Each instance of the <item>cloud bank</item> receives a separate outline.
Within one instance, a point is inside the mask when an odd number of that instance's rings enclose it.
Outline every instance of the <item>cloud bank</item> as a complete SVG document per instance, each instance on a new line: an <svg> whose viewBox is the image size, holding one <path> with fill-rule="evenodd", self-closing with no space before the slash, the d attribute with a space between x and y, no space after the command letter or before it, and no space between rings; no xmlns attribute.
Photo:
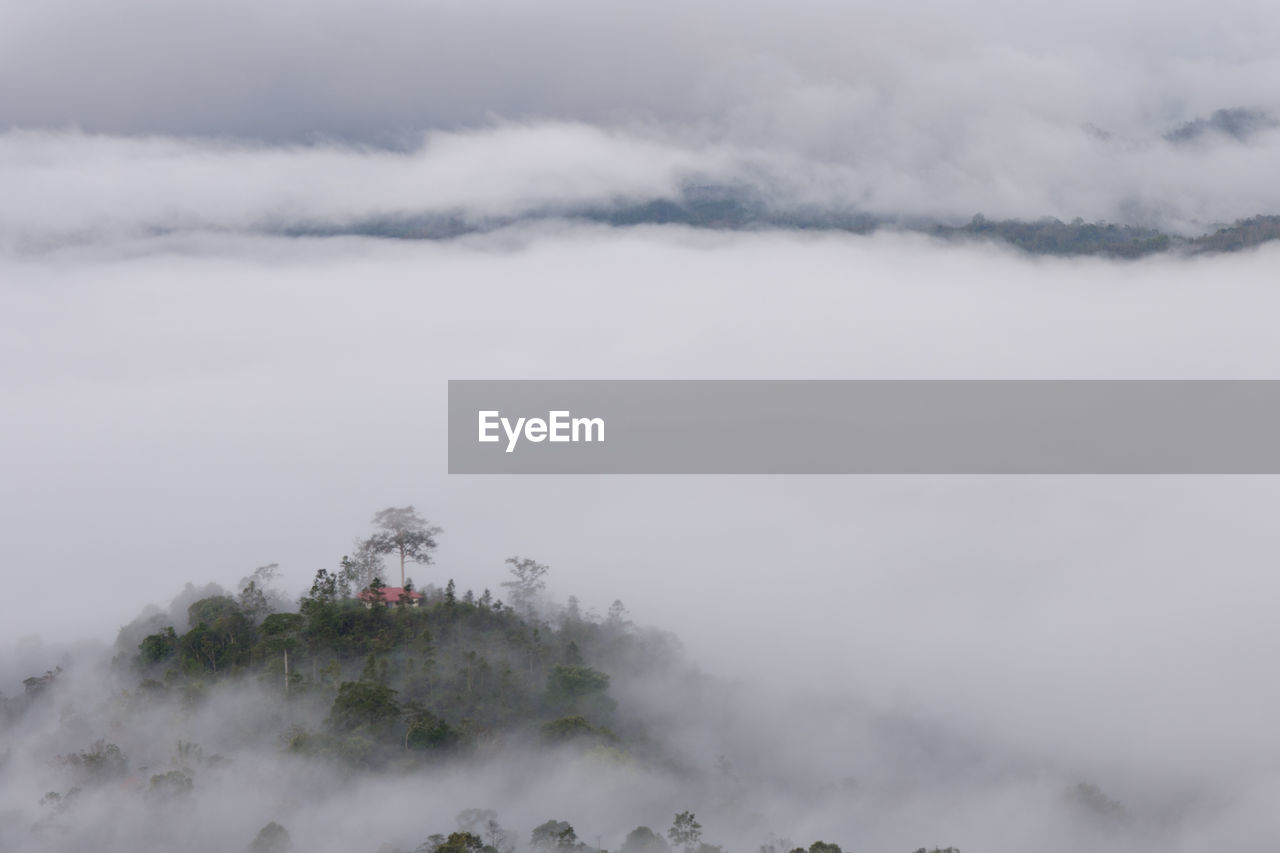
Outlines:
<svg viewBox="0 0 1280 853"><path fill-rule="evenodd" d="M1103 220L1193 231L1280 208L1271 174L1280 156L1280 67L1272 49L1280 21L1271 4L1241 1L1204 6L1127 2L1046 9L993 0L974 5L804 2L781 14L771 4L710 2L619 7L580 2L413 3L187 4L180 8L135 0L111 8L64 0L6 11L0 42L0 174L9 188L0 220L4 232L63 238L104 226L241 228L270 223L346 223L352 218L446 211L475 216L669 195L683 182L747 185L776 206L863 211L882 216L963 221L972 216Z"/></svg>
<svg viewBox="0 0 1280 853"><path fill-rule="evenodd" d="M258 565L279 561L294 592L342 555L379 507L414 502L445 529L434 582L496 586L504 557L526 553L552 564L556 589L598 609L621 597L639 620L678 631L694 659L738 685L673 679L648 699L701 778L525 760L400 784L298 773L261 742L238 742L233 770L204 768L200 806L167 811L106 789L86 797L50 849L82 849L103 825L154 826L157 845L246 846L227 828L282 817L302 847L352 849L365 839L343 810L356 805L405 845L467 806L496 806L517 827L558 815L614 846L637 810L656 825L694 802L734 853L755 849L767 828L888 851L935 843L990 850L1196 850L1263 847L1275 838L1277 689L1265 675L1275 655L1273 481L1224 479L459 479L444 474L444 382L452 378L1275 378L1276 247L1234 256L1136 262L1031 260L985 247L941 246L919 236L600 227L556 217L718 186L744 192L777 210L860 211L892 219L1075 216L1192 231L1280 207L1275 5L1088 3L1029 11L1026 3L800 4L518 2L189 4L56 2L0 6L0 449L0 539L14 580L0 603L0 690L63 660L71 637L107 639L146 602L162 605L187 581L231 586ZM0 816L22 827L40 794L69 784L43 755L88 748L128 716L127 697L67 670L83 719L61 706L23 724L0 778ZM164 767L177 740L198 738L212 751L265 724L251 689L202 716L155 719L166 740L122 743L137 763ZM374 220L422 216L491 225L492 231L432 242L315 235ZM1129 829L1081 820L1062 794L1079 780L1096 781L1136 816ZM712 774L719 754L729 755L743 785ZM588 820L553 806L581 801Z"/></svg>

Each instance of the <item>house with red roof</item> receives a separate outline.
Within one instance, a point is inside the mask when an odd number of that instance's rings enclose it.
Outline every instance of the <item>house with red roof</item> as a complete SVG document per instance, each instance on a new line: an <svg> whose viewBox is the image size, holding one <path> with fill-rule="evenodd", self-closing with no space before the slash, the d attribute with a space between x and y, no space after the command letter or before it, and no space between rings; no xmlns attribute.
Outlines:
<svg viewBox="0 0 1280 853"><path fill-rule="evenodd" d="M381 594L377 598L371 590L367 589L359 593L358 598L370 609L373 605L380 600L384 606L390 607L402 604L417 607L424 595L415 591L407 591L402 587L385 586L381 588Z"/></svg>

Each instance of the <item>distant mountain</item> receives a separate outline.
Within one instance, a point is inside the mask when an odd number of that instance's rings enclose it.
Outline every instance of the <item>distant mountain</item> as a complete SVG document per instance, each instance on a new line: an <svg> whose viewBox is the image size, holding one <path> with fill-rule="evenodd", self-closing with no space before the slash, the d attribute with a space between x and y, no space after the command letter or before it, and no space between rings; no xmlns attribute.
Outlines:
<svg viewBox="0 0 1280 853"><path fill-rule="evenodd" d="M674 225L713 230L807 230L866 234L883 229L919 233L949 240L986 240L1006 244L1035 255L1086 256L1136 258L1163 252L1198 254L1242 251L1280 238L1280 215L1257 215L1191 238L1148 227L1077 219L1067 223L1055 218L991 220L977 214L965 225L953 225L925 219L905 220L850 208L784 207L773 205L751 188L738 186L690 185L673 197L638 200L622 199L612 204L537 210L529 213L483 219L467 218L462 213L410 215L365 220L343 225L315 224L282 228L277 232L292 236L332 236L349 235L411 240L444 240L534 222L584 222L619 228L659 225ZM1216 113L1203 123L1243 134L1246 120L1230 110Z"/></svg>
<svg viewBox="0 0 1280 853"><path fill-rule="evenodd" d="M1265 111L1240 107L1216 110L1207 119L1198 117L1164 134L1164 138L1171 142L1180 144L1193 142L1212 135L1226 136L1244 142L1261 131L1276 127L1279 122Z"/></svg>

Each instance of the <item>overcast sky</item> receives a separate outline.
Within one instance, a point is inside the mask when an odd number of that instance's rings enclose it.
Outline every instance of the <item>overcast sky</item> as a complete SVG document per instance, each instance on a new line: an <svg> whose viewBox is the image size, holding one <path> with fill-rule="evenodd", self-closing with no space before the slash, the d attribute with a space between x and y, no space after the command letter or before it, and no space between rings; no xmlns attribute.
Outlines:
<svg viewBox="0 0 1280 853"><path fill-rule="evenodd" d="M757 3L440 2L0 3L0 536L9 587L0 598L0 645L34 667L56 664L61 642L108 639L147 604L165 605L187 582L233 585L261 564L280 562L285 590L296 596L320 567L333 568L382 507L411 504L444 529L437 566L411 570L416 581L498 589L506 556L526 555L552 565L552 588L600 612L621 597L637 621L676 631L701 666L749 684L763 663L788 686L923 714L992 745L1088 772L1129 792L1203 783L1241 794L1240 835L1217 826L1206 839L1274 837L1263 803L1280 778L1276 743L1274 513L1280 487L1272 478L467 478L445 474L445 382L459 378L1279 378L1277 247L1209 258L1156 257L1138 262L1030 259L994 247L943 245L918 236L615 229L542 221L442 242L273 237L284 227L425 212L479 220L580 204L671 196L690 182L750 185L775 204L941 218L1079 216L1197 231L1246 215L1280 212L1279 13L1267 2L1023 4ZM968 819L990 824L1003 806L989 801Z"/></svg>
<svg viewBox="0 0 1280 853"><path fill-rule="evenodd" d="M1216 3L1094 2L1049 6L994 0L973 4L800 2L781 10L762 2L603 4L592 2L351 2L175 4L138 0L110 4L61 2L0 5L0 129L34 132L0 138L6 206L32 207L34 197L81 215L126 201L125 223L162 201L182 225L194 216L221 226L254 215L306 212L316 218L358 212L575 200L584 194L659 193L673 180L706 179L752 184L776 201L965 221L975 213L998 216L1107 219L1195 231L1277 208L1275 172L1280 155L1278 21L1273 4L1252 0ZM228 148L229 140L308 145L311 152ZM392 159L345 145L389 147L406 154ZM220 205L191 192L191 183L207 184ZM116 178L138 191L121 194ZM1213 122L1220 109L1236 117Z"/></svg>

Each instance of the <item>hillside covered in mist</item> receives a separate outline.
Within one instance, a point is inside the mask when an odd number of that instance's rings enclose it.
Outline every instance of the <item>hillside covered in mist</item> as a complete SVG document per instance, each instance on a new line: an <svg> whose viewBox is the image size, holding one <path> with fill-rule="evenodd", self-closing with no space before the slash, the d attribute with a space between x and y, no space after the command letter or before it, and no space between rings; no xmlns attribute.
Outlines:
<svg viewBox="0 0 1280 853"><path fill-rule="evenodd" d="M876 811L962 777L992 779L988 758L906 719L879 719L840 712L847 726L867 728L882 754L834 781L812 764L794 781L770 751L794 735L742 727L742 689L701 673L684 659L675 637L636 626L619 600L601 617L573 599L555 606L544 595L547 567L527 558L510 558L500 592L459 590L457 582L387 588L387 553L438 576L430 561L439 531L408 506L379 512L381 527L294 600L276 588L274 564L244 577L235 591L189 584L166 609L151 606L120 632L114 649L68 652L54 668L25 677L21 691L0 701L0 844L14 850L370 851L583 853L607 849L631 853L804 853L839 853L846 840L828 837L797 846L789 839L812 822L765 816L761 805L792 784L796 796L847 809ZM1133 821L1126 809L1089 784L1062 787L1055 806L1083 826L1126 837ZM812 726L814 708L794 707L794 720L770 716L773 727Z"/></svg>

